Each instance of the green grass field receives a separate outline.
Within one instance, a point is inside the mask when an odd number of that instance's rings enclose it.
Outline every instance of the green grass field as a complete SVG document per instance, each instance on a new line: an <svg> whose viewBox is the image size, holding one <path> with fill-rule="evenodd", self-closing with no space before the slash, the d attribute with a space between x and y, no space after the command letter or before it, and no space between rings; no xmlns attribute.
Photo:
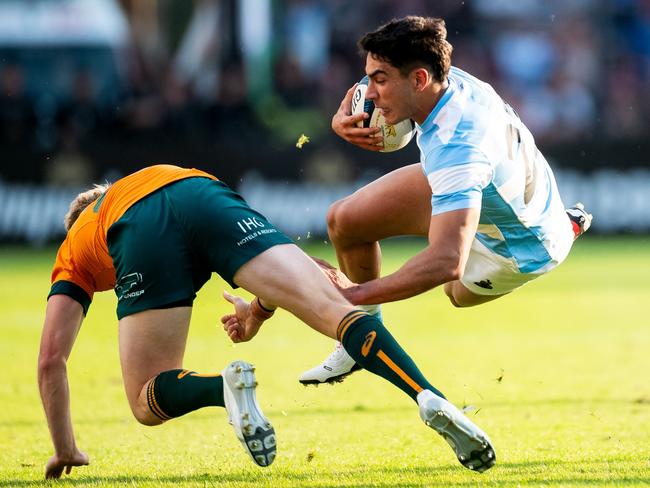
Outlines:
<svg viewBox="0 0 650 488"><path fill-rule="evenodd" d="M258 398L276 428L279 446L277 461L268 469L257 468L243 451L221 409L204 409L155 428L141 426L132 418L122 388L118 359L114 294L97 294L69 361L73 415L78 445L91 456L91 463L54 483L41 481L51 446L36 386L37 351L54 248L40 251L0 248L2 331L0 350L5 379L0 384L0 486L117 486L346 486L650 486L650 239L581 239L566 263L553 273L496 302L473 309L459 310L450 306L440 290L384 307L385 322L432 382L457 404L474 406L470 417L489 433L497 451L497 466L482 476L464 469L444 441L420 421L416 407L399 389L365 372L356 373L341 385L306 389L297 382L298 374L329 354L332 344L283 311L277 314L251 343L233 346L220 328L219 318L228 308L219 295L225 284L216 278L202 290L195 307L185 366L203 372L216 372L233 359L243 358L256 364L259 382ZM384 248L384 273L395 269L421 244L397 240ZM331 246L309 247L311 253L332 259Z"/></svg>

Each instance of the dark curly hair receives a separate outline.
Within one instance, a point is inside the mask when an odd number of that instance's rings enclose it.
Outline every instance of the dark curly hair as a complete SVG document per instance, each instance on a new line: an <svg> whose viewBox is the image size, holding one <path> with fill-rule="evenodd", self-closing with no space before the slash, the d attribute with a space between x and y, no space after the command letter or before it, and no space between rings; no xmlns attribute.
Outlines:
<svg viewBox="0 0 650 488"><path fill-rule="evenodd" d="M408 16L401 19L394 19L372 32L366 34L359 40L358 45L361 50L372 54L396 67L404 77L413 69L419 67L425 67L432 75L435 80L439 82L446 80L451 64L452 45L446 40L447 32L443 19L430 17Z"/></svg>

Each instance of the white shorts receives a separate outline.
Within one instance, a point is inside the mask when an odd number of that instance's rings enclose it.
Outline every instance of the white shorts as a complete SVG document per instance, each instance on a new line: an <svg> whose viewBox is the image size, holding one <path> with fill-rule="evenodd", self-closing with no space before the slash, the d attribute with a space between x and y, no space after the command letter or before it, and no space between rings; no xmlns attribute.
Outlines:
<svg viewBox="0 0 650 488"><path fill-rule="evenodd" d="M474 238L463 276L460 281L471 292L478 295L500 295L508 293L539 277L555 268L567 257L570 247L557 258L552 260L547 264L533 273L523 273L519 271L513 259L506 258L494 253L481 243L478 239Z"/></svg>

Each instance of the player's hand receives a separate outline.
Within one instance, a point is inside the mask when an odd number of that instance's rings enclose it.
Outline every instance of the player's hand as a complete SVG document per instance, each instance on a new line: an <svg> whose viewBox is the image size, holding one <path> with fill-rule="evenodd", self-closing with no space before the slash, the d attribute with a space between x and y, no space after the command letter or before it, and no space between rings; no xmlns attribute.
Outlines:
<svg viewBox="0 0 650 488"><path fill-rule="evenodd" d="M353 284L346 288L339 288L340 292L347 301L353 305L360 305L359 300L359 293L361 290L362 285Z"/></svg>
<svg viewBox="0 0 650 488"><path fill-rule="evenodd" d="M338 290L348 302L354 305L358 305L358 294L362 286L353 282L341 271L325 260L317 257L309 256L320 268L323 273Z"/></svg>
<svg viewBox="0 0 650 488"><path fill-rule="evenodd" d="M228 334L229 338L235 343L250 341L256 335L264 321L253 315L251 309L251 304L242 298L228 293L224 290L223 295L225 300L233 304L235 309L235 313L224 315L221 319L224 331Z"/></svg>
<svg viewBox="0 0 650 488"><path fill-rule="evenodd" d="M64 470L66 474L70 474L73 467L87 465L89 464L89 458L87 454L75 448L75 451L70 455L65 456L56 454L49 459L45 469L45 479L53 479L60 478Z"/></svg>
<svg viewBox="0 0 650 488"><path fill-rule="evenodd" d="M325 260L317 257L310 256L312 260L318 264L321 270L330 281L342 292L346 289L355 286L355 285L345 274Z"/></svg>
<svg viewBox="0 0 650 488"><path fill-rule="evenodd" d="M332 118L331 127L336 134L348 142L364 149L372 151L380 151L383 147L383 139L380 127L370 128L357 127L357 123L368 118L370 115L364 112L354 115L351 114L351 103L356 84L349 89L342 101L338 110Z"/></svg>

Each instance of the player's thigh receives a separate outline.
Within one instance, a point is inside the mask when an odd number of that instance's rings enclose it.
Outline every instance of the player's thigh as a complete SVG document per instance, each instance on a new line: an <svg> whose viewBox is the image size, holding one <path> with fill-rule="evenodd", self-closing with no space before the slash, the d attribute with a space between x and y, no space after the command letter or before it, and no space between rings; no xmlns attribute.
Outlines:
<svg viewBox="0 0 650 488"><path fill-rule="evenodd" d="M369 241L375 241L398 235L427 235L431 216L431 190L419 163L400 168L370 183L349 196L333 204L328 214L328 226L332 238L341 237L358 238Z"/></svg>
<svg viewBox="0 0 650 488"><path fill-rule="evenodd" d="M133 408L144 385L149 379L164 371L181 368L185 349L191 315L192 307L176 307L163 309L151 309L125 316L119 322L119 346L121 366L125 388L129 402Z"/></svg>
<svg viewBox="0 0 650 488"><path fill-rule="evenodd" d="M234 278L236 284L267 301L287 310L316 330L332 338L336 338L336 328L345 315L354 309L325 276L317 265L301 250L294 244L274 246L250 260L237 271Z"/></svg>

